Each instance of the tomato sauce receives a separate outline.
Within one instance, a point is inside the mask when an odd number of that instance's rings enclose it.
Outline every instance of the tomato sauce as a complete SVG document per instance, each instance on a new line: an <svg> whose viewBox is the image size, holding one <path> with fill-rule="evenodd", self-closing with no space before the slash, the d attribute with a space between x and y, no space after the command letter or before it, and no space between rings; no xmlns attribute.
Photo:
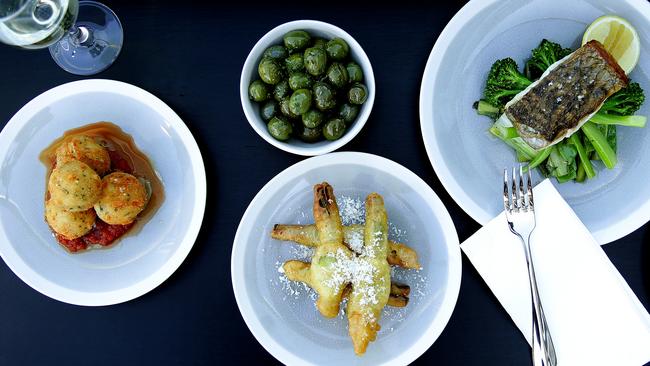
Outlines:
<svg viewBox="0 0 650 366"><path fill-rule="evenodd" d="M126 225L111 225L97 218L91 230L82 237L75 239L68 239L53 231L53 235L59 243L71 253L79 252L98 247L107 247L112 245L136 226L139 226L155 212L163 201L164 195L162 188L162 184L147 157L136 147L132 137L123 132L119 127L109 122L99 122L65 132L63 136L54 142L41 153L40 159L48 167L47 180L56 165L56 149L64 139L74 135L85 135L94 137L99 139L108 151L111 162L111 168L107 175L118 170L139 177L147 179L151 185L151 197L146 207L134 222ZM46 187L45 200L49 199L49 193Z"/></svg>
<svg viewBox="0 0 650 366"><path fill-rule="evenodd" d="M110 246L116 240L128 232L135 222L125 225L114 225L108 224L97 218L93 227L87 234L79 238L70 240L54 232L54 234L58 242L71 252L76 252L86 250L93 245L106 246Z"/></svg>

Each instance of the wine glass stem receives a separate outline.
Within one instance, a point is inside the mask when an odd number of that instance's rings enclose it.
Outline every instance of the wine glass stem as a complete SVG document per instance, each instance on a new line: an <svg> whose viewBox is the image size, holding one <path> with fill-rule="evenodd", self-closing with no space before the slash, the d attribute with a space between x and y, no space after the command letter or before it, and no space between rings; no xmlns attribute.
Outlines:
<svg viewBox="0 0 650 366"><path fill-rule="evenodd" d="M94 37L92 29L88 27L82 26L73 25L69 30L70 34L70 38L74 46L78 46L89 47L94 43Z"/></svg>
<svg viewBox="0 0 650 366"><path fill-rule="evenodd" d="M123 30L118 18L110 9L100 3L93 1L78 1L78 8L71 11L77 10L77 23L69 28L63 37L56 43L50 46L50 52L55 61L65 70L78 75L91 75L103 71L112 64L120 52L123 44ZM78 0L70 0L71 5ZM7 0L0 0L2 2Z"/></svg>

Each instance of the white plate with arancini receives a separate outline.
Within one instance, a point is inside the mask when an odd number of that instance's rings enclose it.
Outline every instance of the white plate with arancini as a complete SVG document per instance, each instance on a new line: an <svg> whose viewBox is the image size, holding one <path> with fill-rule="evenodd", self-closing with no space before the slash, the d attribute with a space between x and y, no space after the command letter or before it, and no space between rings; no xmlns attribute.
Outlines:
<svg viewBox="0 0 650 366"><path fill-rule="evenodd" d="M205 168L196 142L187 127L174 111L152 94L129 84L108 80L84 80L58 86L36 97L17 112L0 133L0 255L11 270L28 285L45 295L66 303L91 306L109 305L131 300L148 292L162 283L178 268L193 246L201 226L205 208L206 188ZM164 191L164 198L155 211L144 223L108 248L71 253L58 243L44 217L45 192L48 169L39 159L40 153L67 131L99 121L110 121L133 138L136 147L147 156Z"/></svg>

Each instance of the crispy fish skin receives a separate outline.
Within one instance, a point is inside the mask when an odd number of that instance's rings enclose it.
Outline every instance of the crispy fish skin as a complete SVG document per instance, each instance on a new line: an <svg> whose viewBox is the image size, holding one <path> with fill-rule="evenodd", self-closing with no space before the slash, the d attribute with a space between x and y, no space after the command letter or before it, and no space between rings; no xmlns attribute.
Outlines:
<svg viewBox="0 0 650 366"><path fill-rule="evenodd" d="M311 247L315 247L319 245L318 232L315 225L288 225L276 224L271 232L271 238L278 240L292 241L299 244ZM388 264L410 269L421 269L418 259L418 255L415 250L406 245L389 240L389 252L387 258ZM358 235L363 235L363 225L351 225L343 227L344 235L344 245L345 239L352 232Z"/></svg>
<svg viewBox="0 0 650 366"><path fill-rule="evenodd" d="M556 143L569 136L583 125L602 105L608 97L628 85L628 78L612 56L604 48L599 42L594 39L563 59L550 66L541 78L512 99L505 107L505 114L515 127L520 136L533 148L540 149Z"/></svg>

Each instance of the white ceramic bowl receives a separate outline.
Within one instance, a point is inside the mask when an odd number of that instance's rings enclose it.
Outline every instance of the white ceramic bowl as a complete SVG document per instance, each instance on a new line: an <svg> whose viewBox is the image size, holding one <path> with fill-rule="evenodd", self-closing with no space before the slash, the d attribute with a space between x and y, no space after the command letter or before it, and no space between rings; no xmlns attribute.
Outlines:
<svg viewBox="0 0 650 366"><path fill-rule="evenodd" d="M8 123L0 134L0 255L15 274L31 287L52 298L68 303L82 305L107 305L127 301L150 291L165 280L177 269L192 247L202 222L206 196L205 170L200 152L190 132L180 118L163 102L148 92L126 83L107 80L84 80L58 86L38 96L23 107ZM161 206L136 234L128 235L113 247L105 250L93 250L77 254L69 254L54 239L44 219L44 192L46 185L46 168L39 160L39 153L67 130L98 121L112 121L133 137L137 146L148 156L164 186L165 198Z"/></svg>
<svg viewBox="0 0 650 366"><path fill-rule="evenodd" d="M477 115L471 104L481 97L486 76L492 63L499 58L512 57L522 68L531 51L544 38L575 48L579 47L584 30L593 20L604 14L617 14L629 20L636 28L641 40L641 52L639 63L630 75L632 80L640 83L647 95L650 90L650 8L645 0L610 1L606 0L550 0L538 1L516 0L472 0L457 13L438 38L429 58L423 78L420 96L420 114L422 134L429 158L439 178L454 200L477 222L485 224L503 209L500 189L503 169L517 164L514 151L488 132L491 122L488 117ZM650 178L650 127L642 128L618 127L618 163L614 170L608 170L600 163L596 163L597 177L584 183L570 183L559 184L553 179L555 185L599 243L604 244L620 238L634 231L650 219L650 185L644 183ZM650 99L636 114L650 116Z"/></svg>
<svg viewBox="0 0 650 366"><path fill-rule="evenodd" d="M238 306L247 325L262 346L281 362L292 365L405 365L413 361L428 349L442 332L450 317L458 296L461 277L461 261L458 238L451 218L440 200L427 184L409 170L385 158L363 153L342 152L311 158L296 164L282 172L265 185L252 201L242 218L234 240L231 267L233 287ZM371 192L379 192L384 198L391 229L388 236L407 244L417 250L422 267L420 271L397 269L392 277L411 286L411 299L407 307L400 309L386 307L380 322L382 328L375 342L371 342L364 357L355 356L348 333L346 318L324 319L314 306L314 295L299 284L284 280L278 269L283 262L290 259L310 260L308 255L296 245L271 239L269 234L274 224L312 223L313 184L327 181L332 185L340 207L344 196L362 200Z"/></svg>
<svg viewBox="0 0 650 366"><path fill-rule="evenodd" d="M255 45L249 54L244 64L240 82L240 96L243 109L247 119L255 131L266 141L276 147L288 152L305 156L312 156L324 154L335 150L343 146L354 138L362 129L370 115L373 106L375 95L375 81L371 64L365 52L356 40L346 32L335 26L324 22L311 20L299 20L282 24L273 29L263 36ZM347 42L350 48L351 59L360 65L364 74L364 83L368 89L368 98L361 108L355 122L349 127L341 138L335 141L324 140L316 143L307 143L293 138L285 142L277 140L271 136L267 129L266 124L260 117L259 104L249 99L248 90L250 83L259 77L257 69L265 49L272 45L282 44L284 34L293 30L305 30L313 37L322 37L326 39L331 39L337 37L341 38Z"/></svg>

